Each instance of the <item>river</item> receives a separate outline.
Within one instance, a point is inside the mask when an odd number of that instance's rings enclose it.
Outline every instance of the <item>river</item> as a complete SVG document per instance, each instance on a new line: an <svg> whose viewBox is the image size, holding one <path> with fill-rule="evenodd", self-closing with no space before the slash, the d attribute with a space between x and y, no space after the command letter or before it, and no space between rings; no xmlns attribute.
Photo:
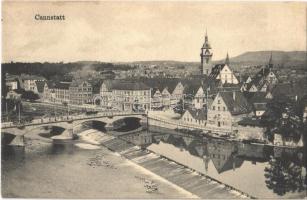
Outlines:
<svg viewBox="0 0 307 200"><path fill-rule="evenodd" d="M137 184L133 178L129 177L129 173L138 174L136 169L120 168L125 161L115 157L105 148L82 149L75 145L81 142L80 139L63 144L51 144L29 140L25 147L2 146L2 190L4 197L59 198L165 198L188 198L186 194L171 195L173 189L165 189L165 193L151 196L142 190L133 187ZM121 136L119 138L133 143L204 174L253 196L261 198L306 198L306 167L305 156L303 148L280 148L261 145L227 141L219 139L208 138L181 133L151 132L145 131ZM100 170L89 168L88 161L98 155L106 159L109 167L104 166ZM114 184L108 184L108 181L116 179L117 176L127 176L125 180L117 184L118 189L127 187L121 194L114 192ZM111 168L116 165L117 171Z"/></svg>

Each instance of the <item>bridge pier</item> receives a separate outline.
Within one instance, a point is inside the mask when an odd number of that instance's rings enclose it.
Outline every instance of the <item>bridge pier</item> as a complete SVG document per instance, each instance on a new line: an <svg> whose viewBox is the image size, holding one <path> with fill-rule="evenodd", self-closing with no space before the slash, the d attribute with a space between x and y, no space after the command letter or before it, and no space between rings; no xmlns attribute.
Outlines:
<svg viewBox="0 0 307 200"><path fill-rule="evenodd" d="M11 141L9 145L14 146L25 146L24 135L16 135L16 137Z"/></svg>
<svg viewBox="0 0 307 200"><path fill-rule="evenodd" d="M144 128L148 128L148 119L143 117L140 121L140 125Z"/></svg>
<svg viewBox="0 0 307 200"><path fill-rule="evenodd" d="M105 127L106 131L110 131L114 130L115 127L114 127L113 123L109 123L105 125Z"/></svg>

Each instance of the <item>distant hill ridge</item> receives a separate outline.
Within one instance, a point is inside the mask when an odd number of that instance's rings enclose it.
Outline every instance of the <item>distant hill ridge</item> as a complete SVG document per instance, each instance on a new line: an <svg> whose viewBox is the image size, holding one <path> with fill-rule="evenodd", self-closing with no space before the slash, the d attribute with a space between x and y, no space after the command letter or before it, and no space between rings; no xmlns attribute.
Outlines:
<svg viewBox="0 0 307 200"><path fill-rule="evenodd" d="M271 54L272 52L273 63L276 64L281 64L288 65L292 63L295 64L299 63L302 64L306 64L306 51L291 51L287 52L283 51L250 51L252 52L247 52L235 57L231 57L230 60L231 63L253 63L258 64L256 63L263 64L268 63ZM221 63L224 60L220 60Z"/></svg>
<svg viewBox="0 0 307 200"><path fill-rule="evenodd" d="M269 63L269 59L272 52L273 61L273 64L279 65L292 66L297 65L299 66L306 65L306 60L307 52L305 51L250 51L234 57L230 57L230 63L236 64L251 65L260 65ZM168 66L177 65L185 65L198 66L200 62L187 62L183 61L165 60L154 60L150 61L144 61L122 62L118 62L121 63L130 64L153 65L170 65ZM224 59L220 60L216 60L212 62L215 64L220 63L224 63Z"/></svg>

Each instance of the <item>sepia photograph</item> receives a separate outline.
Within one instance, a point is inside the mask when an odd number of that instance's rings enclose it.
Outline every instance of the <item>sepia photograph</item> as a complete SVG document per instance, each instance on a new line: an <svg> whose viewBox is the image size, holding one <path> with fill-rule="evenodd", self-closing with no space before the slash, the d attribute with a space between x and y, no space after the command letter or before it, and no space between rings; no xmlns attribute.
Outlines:
<svg viewBox="0 0 307 200"><path fill-rule="evenodd" d="M50 0L45 1L2 0L1 22L2 29L1 84L1 198L79 199L307 199L307 2L231 1L83 1Z"/></svg>

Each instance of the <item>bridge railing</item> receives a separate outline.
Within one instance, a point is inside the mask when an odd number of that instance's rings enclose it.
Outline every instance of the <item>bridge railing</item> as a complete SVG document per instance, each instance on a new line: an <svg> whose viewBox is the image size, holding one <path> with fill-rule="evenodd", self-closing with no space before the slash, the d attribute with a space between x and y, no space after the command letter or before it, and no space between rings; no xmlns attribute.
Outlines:
<svg viewBox="0 0 307 200"><path fill-rule="evenodd" d="M106 112L100 112L95 114L85 115L87 114L76 115L64 116L50 117L46 118L34 119L32 121L23 123L9 122L2 122L0 127L5 128L19 126L29 125L36 124L49 123L54 122L67 121L83 119L88 119L102 117L120 116L129 115L136 115L145 114L145 112L141 112L121 111L108 111Z"/></svg>

